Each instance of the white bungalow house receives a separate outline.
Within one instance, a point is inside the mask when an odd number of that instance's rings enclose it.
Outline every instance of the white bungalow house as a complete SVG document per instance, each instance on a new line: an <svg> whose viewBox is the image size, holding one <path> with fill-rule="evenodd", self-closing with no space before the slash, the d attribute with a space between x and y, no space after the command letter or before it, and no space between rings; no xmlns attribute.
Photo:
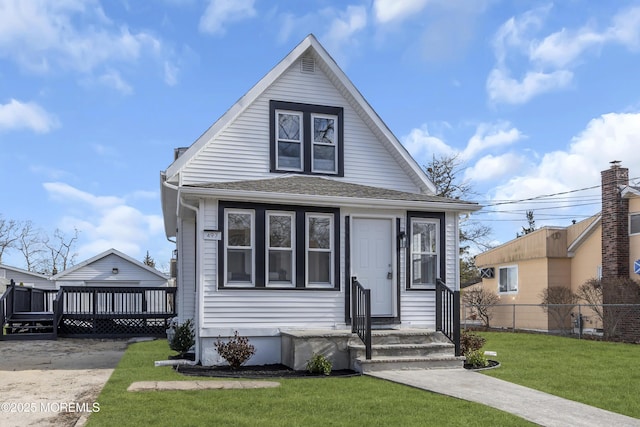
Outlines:
<svg viewBox="0 0 640 427"><path fill-rule="evenodd" d="M434 196L435 186L313 35L309 35L189 147L176 149L174 162L161 174L162 204L166 235L177 240L178 320L194 319L196 330L196 357L204 366L223 363L212 344L220 337L231 337L236 330L258 348L250 364L283 363L299 369L303 361L291 350L295 340L310 336L349 336L351 331L351 277L371 292L371 319L376 328L401 330L436 329L436 283L439 278L453 291L459 291L458 250L458 215L479 209L477 204Z"/></svg>
<svg viewBox="0 0 640 427"><path fill-rule="evenodd" d="M169 277L161 272L117 250L112 248L77 264L51 277L57 290L62 286L95 286L138 287L155 287L168 286Z"/></svg>

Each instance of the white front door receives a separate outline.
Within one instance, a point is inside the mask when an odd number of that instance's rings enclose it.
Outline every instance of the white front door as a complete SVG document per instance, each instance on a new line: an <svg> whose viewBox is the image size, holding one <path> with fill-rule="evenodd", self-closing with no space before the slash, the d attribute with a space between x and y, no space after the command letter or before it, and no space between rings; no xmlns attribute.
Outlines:
<svg viewBox="0 0 640 427"><path fill-rule="evenodd" d="M395 278L393 256L393 223L391 219L354 218L353 225L351 264L352 276L356 276L358 281L366 288L371 289L371 303L372 317L394 317L395 290L394 283Z"/></svg>

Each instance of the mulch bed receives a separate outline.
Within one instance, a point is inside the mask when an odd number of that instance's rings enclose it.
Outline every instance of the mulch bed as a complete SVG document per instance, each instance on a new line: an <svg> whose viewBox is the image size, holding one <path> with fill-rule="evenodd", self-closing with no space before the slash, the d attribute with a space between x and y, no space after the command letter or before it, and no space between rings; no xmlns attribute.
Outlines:
<svg viewBox="0 0 640 427"><path fill-rule="evenodd" d="M340 377L359 376L360 374L351 370L332 370L330 375L324 375L312 374L306 371L297 371L280 364L273 364L269 365L243 366L237 370L233 370L227 366L219 366L183 365L175 366L175 370L180 373L187 376L215 377L228 378L246 378L251 379L274 378L313 378Z"/></svg>
<svg viewBox="0 0 640 427"><path fill-rule="evenodd" d="M469 364L464 363L464 367L465 369L474 370L484 370L496 368L500 366L500 362L493 360L488 360L488 366L484 367L479 367Z"/></svg>

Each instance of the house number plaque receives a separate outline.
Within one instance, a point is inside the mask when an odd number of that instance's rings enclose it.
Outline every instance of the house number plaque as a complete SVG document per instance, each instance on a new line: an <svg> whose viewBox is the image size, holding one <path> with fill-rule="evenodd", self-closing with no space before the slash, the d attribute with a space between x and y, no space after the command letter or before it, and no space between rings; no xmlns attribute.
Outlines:
<svg viewBox="0 0 640 427"><path fill-rule="evenodd" d="M220 231L212 230L204 230L204 240L221 240L221 233Z"/></svg>

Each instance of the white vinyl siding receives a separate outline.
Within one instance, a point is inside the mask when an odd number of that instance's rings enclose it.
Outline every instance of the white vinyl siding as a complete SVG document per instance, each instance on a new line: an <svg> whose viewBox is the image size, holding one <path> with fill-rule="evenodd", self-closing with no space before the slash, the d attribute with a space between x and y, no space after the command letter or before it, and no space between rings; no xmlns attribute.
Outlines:
<svg viewBox="0 0 640 427"><path fill-rule="evenodd" d="M344 324L344 292L329 292L322 290L309 290L302 292L294 290L276 290L278 291L225 289L214 293L206 293L204 297L204 328L236 328L277 329L334 328L338 324Z"/></svg>
<svg viewBox="0 0 640 427"><path fill-rule="evenodd" d="M134 286L155 287L167 285L167 280L115 254L110 254L106 256L61 276L59 280L56 280L56 286L82 286L87 285L114 286ZM113 273L113 268L117 268L117 274Z"/></svg>
<svg viewBox="0 0 640 427"><path fill-rule="evenodd" d="M178 315L180 323L194 318L196 311L196 273L195 269L196 265L195 240L195 222L192 220L182 220L179 224L179 228L177 244L178 252L178 262L180 263L179 274L177 282Z"/></svg>
<svg viewBox="0 0 640 427"><path fill-rule="evenodd" d="M449 288L455 290L460 290L459 275L459 233L458 212L448 212L445 216L445 259L446 271L444 279Z"/></svg>
<svg viewBox="0 0 640 427"><path fill-rule="evenodd" d="M270 172L269 100L277 100L340 107L344 107L344 180L353 183L418 193L419 187L408 176L393 156L399 154L388 151L355 110L319 69L314 73L300 73L299 66L295 65L288 70L253 103L246 108L236 119L220 132L216 140L205 147L186 165L181 173L181 185L209 182L260 179L274 177Z"/></svg>

